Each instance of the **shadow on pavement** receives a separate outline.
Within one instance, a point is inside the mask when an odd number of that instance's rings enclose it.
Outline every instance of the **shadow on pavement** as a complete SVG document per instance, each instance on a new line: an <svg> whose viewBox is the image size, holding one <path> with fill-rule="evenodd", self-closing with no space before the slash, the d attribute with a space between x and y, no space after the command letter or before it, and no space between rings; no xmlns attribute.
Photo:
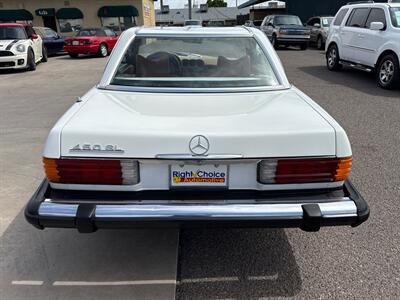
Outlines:
<svg viewBox="0 0 400 300"><path fill-rule="evenodd" d="M398 90L391 91L382 89L378 87L375 78L375 73L369 73L349 68L344 68L342 71L336 72L329 71L325 65L323 66L313 66L299 67L299 71L300 70L308 74L328 82L346 87L357 90L363 93L367 93L371 95L379 96L384 97L397 97L399 92Z"/></svg>
<svg viewBox="0 0 400 300"><path fill-rule="evenodd" d="M90 234L79 234L76 230L64 229L46 229L42 231L34 228L26 222L21 212L7 229L0 239L0 295L0 299L20 299L30 295L29 299L71 299L85 295L85 299L133 299L142 298L155 299L159 298L166 299L172 299L175 293L176 263L178 236L178 230L105 230ZM145 281L138 284L99 286L71 286L69 282L114 282ZM43 281L43 285L39 286L12 285L12 281ZM64 286L53 285L56 281L67 282ZM146 281L151 281L149 285Z"/></svg>
<svg viewBox="0 0 400 300"><path fill-rule="evenodd" d="M198 230L185 230L181 232L180 243L180 253L178 275L177 299L210 299L231 298L248 299L274 296L277 297L286 297L295 296L301 289L301 278L297 264L284 230L258 229L218 229L206 230L200 229Z"/></svg>

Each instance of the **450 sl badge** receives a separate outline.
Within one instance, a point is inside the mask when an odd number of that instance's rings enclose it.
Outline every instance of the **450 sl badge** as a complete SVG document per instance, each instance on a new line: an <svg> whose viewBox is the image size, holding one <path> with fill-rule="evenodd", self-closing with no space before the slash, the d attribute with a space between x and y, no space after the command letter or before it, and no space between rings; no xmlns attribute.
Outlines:
<svg viewBox="0 0 400 300"><path fill-rule="evenodd" d="M68 151L73 152L94 152L109 153L113 153L117 154L124 153L124 150L119 148L117 145L112 145L110 144L103 146L99 144L78 144Z"/></svg>

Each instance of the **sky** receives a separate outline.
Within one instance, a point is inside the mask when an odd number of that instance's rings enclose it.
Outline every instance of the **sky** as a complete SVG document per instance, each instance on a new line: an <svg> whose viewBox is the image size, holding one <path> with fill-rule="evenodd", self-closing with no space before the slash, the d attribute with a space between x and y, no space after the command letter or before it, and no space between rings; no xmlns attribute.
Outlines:
<svg viewBox="0 0 400 300"><path fill-rule="evenodd" d="M185 3L186 5L188 2L188 0L163 0L163 4L165 5L169 5L170 8L183 8ZM228 6L236 6L236 0L223 0L228 3ZM207 2L207 0L192 0L192 4L194 2L199 5ZM239 5L249 0L237 0L238 5ZM159 8L160 2L159 0L155 2L156 8Z"/></svg>

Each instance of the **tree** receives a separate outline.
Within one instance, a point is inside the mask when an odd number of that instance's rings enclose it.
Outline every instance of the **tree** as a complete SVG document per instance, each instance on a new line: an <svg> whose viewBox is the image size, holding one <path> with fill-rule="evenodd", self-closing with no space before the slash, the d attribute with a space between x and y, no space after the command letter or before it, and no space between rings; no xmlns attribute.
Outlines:
<svg viewBox="0 0 400 300"><path fill-rule="evenodd" d="M207 3L208 7L227 7L227 3L222 0L207 0Z"/></svg>

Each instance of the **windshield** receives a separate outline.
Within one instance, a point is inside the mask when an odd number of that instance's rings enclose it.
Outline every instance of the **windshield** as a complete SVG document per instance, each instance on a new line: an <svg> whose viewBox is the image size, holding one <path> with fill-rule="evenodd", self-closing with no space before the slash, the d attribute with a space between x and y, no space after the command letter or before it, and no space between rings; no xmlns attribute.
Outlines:
<svg viewBox="0 0 400 300"><path fill-rule="evenodd" d="M302 27L302 23L299 17L295 16L278 16L274 18L274 25L301 25Z"/></svg>
<svg viewBox="0 0 400 300"><path fill-rule="evenodd" d="M20 26L0 26L0 40L14 40L27 39L27 37L24 28Z"/></svg>
<svg viewBox="0 0 400 300"><path fill-rule="evenodd" d="M76 36L96 36L96 35L98 31L97 29L83 29L81 30L80 30Z"/></svg>
<svg viewBox="0 0 400 300"><path fill-rule="evenodd" d="M185 26L196 25L201 25L201 21L195 20L188 20L190 21L185 21Z"/></svg>
<svg viewBox="0 0 400 300"><path fill-rule="evenodd" d="M334 18L332 17L330 18L322 18L322 23L323 27L330 27L331 24Z"/></svg>
<svg viewBox="0 0 400 300"><path fill-rule="evenodd" d="M391 17L393 26L399 28L400 28L400 7L395 7L397 8L392 8L390 9L391 13Z"/></svg>
<svg viewBox="0 0 400 300"><path fill-rule="evenodd" d="M254 38L239 37L136 37L125 54L112 81L113 85L120 85L150 87L206 88L237 87L277 86L278 82L265 54Z"/></svg>

